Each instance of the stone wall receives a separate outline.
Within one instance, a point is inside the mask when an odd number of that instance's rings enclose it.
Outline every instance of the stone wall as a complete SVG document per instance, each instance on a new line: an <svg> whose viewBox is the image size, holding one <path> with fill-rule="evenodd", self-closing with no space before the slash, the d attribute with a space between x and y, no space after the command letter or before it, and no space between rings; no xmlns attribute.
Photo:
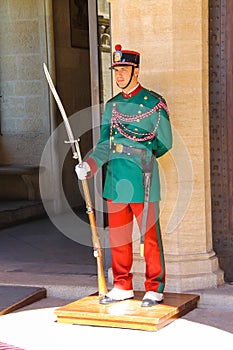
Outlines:
<svg viewBox="0 0 233 350"><path fill-rule="evenodd" d="M0 24L1 36L1 113L0 117L1 123L0 150L1 164L17 163L22 164L34 164L39 165L41 153L50 131L50 126L48 106L48 96L42 68L42 62L47 58L45 18L45 13L44 2L37 0L26 1L6 0L1 3L1 20Z"/></svg>
<svg viewBox="0 0 233 350"><path fill-rule="evenodd" d="M6 0L1 3L0 21L1 37L1 86L0 143L0 165L34 165L39 166L41 161L46 170L41 178L41 193L47 199L53 199L57 211L61 210L60 196L61 192L65 191L72 204L78 205L83 202L74 172L74 163L69 147L64 145L67 135L63 134L61 139L55 137L49 138L61 121L54 100L51 96L43 69L43 62L46 62L68 116L90 105L90 93L89 50L71 46L71 31L69 5L69 1L35 0ZM59 153L65 148L68 154L65 164ZM90 147L91 136L84 140L84 147Z"/></svg>

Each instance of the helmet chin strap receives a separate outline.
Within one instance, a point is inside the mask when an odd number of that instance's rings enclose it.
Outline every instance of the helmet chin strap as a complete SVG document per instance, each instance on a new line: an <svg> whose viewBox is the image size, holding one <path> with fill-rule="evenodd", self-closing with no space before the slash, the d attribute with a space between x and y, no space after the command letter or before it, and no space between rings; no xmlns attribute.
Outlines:
<svg viewBox="0 0 233 350"><path fill-rule="evenodd" d="M123 90L127 88L130 84L132 80L134 72L135 67L133 66L132 65L132 70L130 78L128 83L122 88L121 89ZM117 83L118 87L119 87L119 86Z"/></svg>

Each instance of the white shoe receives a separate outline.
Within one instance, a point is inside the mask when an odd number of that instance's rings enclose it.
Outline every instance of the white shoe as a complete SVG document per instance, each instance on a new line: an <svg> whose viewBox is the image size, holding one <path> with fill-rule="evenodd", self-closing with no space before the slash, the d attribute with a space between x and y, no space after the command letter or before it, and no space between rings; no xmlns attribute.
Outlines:
<svg viewBox="0 0 233 350"><path fill-rule="evenodd" d="M146 292L143 298L143 300L148 299L149 299L160 302L163 300L163 293L158 293L153 291L149 291L147 292Z"/></svg>
<svg viewBox="0 0 233 350"><path fill-rule="evenodd" d="M143 307L151 307L156 305L162 302L163 300L163 295L162 293L158 293L153 291L149 291L147 292L146 292L143 298L141 305Z"/></svg>
<svg viewBox="0 0 233 350"><path fill-rule="evenodd" d="M125 290L115 287L111 290L111 291L106 294L106 296L112 299L119 300L123 300L127 299L132 298L134 297L134 293L133 290Z"/></svg>
<svg viewBox="0 0 233 350"><path fill-rule="evenodd" d="M134 297L134 293L133 290L125 290L114 287L111 291L106 294L99 302L101 304L109 304L120 301L132 298Z"/></svg>

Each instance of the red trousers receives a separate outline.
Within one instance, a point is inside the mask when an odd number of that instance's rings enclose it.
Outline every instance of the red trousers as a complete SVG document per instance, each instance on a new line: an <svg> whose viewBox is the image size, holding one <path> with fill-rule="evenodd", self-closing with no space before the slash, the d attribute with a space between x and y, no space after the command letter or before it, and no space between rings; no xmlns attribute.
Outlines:
<svg viewBox="0 0 233 350"><path fill-rule="evenodd" d="M126 290L133 289L132 282L133 275L130 271L133 263L133 244L132 240L133 216L135 216L140 229L141 227L143 207L143 203L114 203L108 200L109 233L109 237L112 256L112 268L114 280L114 286ZM148 291L163 292L165 283L165 269L163 249L159 220L159 216L158 203L151 202L149 205L146 232L144 238L144 255L146 264L145 285L145 290Z"/></svg>

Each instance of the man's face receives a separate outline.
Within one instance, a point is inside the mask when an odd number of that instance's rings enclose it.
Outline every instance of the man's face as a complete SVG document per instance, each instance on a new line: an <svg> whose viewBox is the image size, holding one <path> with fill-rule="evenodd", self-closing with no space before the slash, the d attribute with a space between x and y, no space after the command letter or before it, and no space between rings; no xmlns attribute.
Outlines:
<svg viewBox="0 0 233 350"><path fill-rule="evenodd" d="M118 66L114 67L115 78L116 84L117 84L119 88L124 89L124 88L128 83L130 80L133 67L131 66ZM139 72L139 68L135 68L134 71L132 79L129 85L129 86L124 90L129 91L137 84L137 79Z"/></svg>

